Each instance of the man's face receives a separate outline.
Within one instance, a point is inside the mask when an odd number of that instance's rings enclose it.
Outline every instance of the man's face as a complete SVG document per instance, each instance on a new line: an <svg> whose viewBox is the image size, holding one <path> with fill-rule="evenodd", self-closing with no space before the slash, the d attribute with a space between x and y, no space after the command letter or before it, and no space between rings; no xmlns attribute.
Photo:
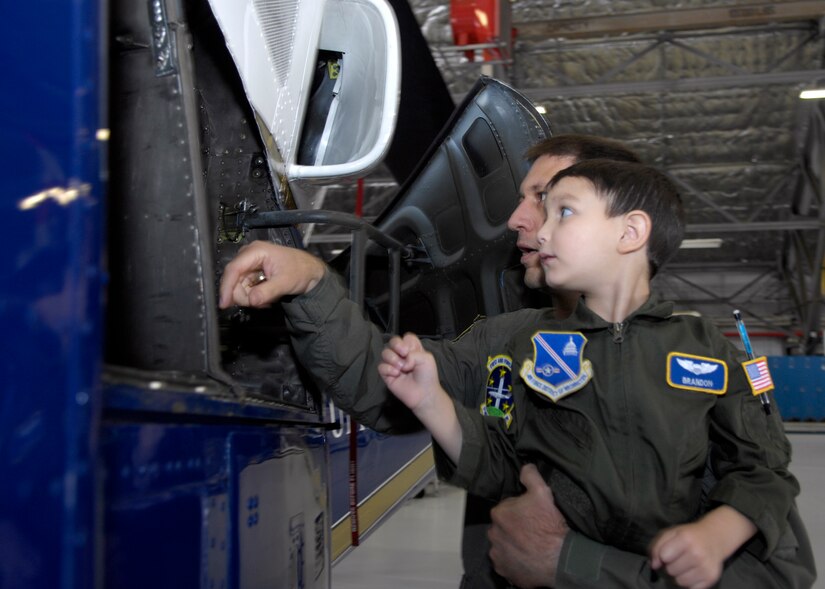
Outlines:
<svg viewBox="0 0 825 589"><path fill-rule="evenodd" d="M520 186L520 202L508 221L508 228L518 233L517 246L522 252L521 262L525 269L524 283L528 288L539 288L545 285L544 275L538 251L539 247L537 233L545 219L545 211L542 194L548 182L558 172L574 164L575 158L545 155L535 160Z"/></svg>

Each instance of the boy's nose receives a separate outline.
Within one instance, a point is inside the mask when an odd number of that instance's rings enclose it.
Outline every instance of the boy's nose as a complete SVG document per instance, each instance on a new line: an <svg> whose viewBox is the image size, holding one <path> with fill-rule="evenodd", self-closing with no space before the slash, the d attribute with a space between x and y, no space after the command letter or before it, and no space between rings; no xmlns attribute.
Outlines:
<svg viewBox="0 0 825 589"><path fill-rule="evenodd" d="M542 244L549 240L551 232L550 224L549 220L544 222L540 228L537 234L537 239L540 244Z"/></svg>

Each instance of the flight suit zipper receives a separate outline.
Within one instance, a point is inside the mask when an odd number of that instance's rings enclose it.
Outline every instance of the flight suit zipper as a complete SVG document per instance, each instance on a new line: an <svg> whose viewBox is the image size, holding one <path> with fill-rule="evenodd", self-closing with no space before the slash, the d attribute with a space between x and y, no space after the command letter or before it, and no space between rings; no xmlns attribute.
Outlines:
<svg viewBox="0 0 825 589"><path fill-rule="evenodd" d="M635 488L637 488L636 473L636 466L633 458L635 451L634 445L635 441L629 433L633 428L631 424L630 402L628 398L627 377L624 371L627 366L625 359L625 351L623 345L627 323L623 321L613 323L612 330L612 340L618 355L621 374L617 375L617 381L621 383L621 394L620 399L624 406L624 412L621 429L625 437L624 442L631 450L624 458L622 466L626 474L626 483L629 487L628 494L630 500L624 513L617 514L617 527L616 532L623 534L625 539L631 528L630 524L637 509Z"/></svg>
<svg viewBox="0 0 825 589"><path fill-rule="evenodd" d="M625 325L625 322L618 322L614 323L613 330L613 342L618 344L623 342L624 338L623 330Z"/></svg>

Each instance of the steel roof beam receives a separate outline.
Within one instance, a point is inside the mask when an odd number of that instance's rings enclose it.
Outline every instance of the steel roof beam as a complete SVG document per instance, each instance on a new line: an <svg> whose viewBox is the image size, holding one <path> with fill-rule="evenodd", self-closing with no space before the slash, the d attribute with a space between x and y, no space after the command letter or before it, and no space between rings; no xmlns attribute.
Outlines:
<svg viewBox="0 0 825 589"><path fill-rule="evenodd" d="M791 333L788 329L777 324L771 319L752 311L749 304L734 301L732 297L728 297L722 296L717 293L694 282L677 273L668 274L668 276L679 280L698 291L707 295L713 299L707 302L711 303L715 300L721 305L725 305L739 308L745 314L757 319L762 324L777 330L785 332L791 335Z"/></svg>
<svg viewBox="0 0 825 589"><path fill-rule="evenodd" d="M538 88L521 88L520 92L531 100L536 101L555 98L590 97L597 95L643 94L670 92L725 89L750 86L809 84L825 80L825 69L735 75L700 78L690 78L667 80L658 80L634 82L621 82L602 84L587 84Z"/></svg>
<svg viewBox="0 0 825 589"><path fill-rule="evenodd" d="M792 219L780 221L756 222L707 223L701 223L687 224L685 232L689 234L704 234L738 232L788 231L795 230L821 230L825 229L825 220L805 218L806 219Z"/></svg>
<svg viewBox="0 0 825 589"><path fill-rule="evenodd" d="M748 262L746 265L739 261L703 261L701 262L668 262L661 271L661 275L667 276L669 272L677 273L682 272L690 273L695 272L708 272L722 270L738 270L757 271L761 269L777 269L777 264L773 262Z"/></svg>
<svg viewBox="0 0 825 589"><path fill-rule="evenodd" d="M657 11L546 20L513 23L519 38L590 38L668 30L672 31L751 26L769 23L815 20L825 17L825 4L820 0L810 1L778 2L722 7L705 7L694 9L669 9L665 11Z"/></svg>

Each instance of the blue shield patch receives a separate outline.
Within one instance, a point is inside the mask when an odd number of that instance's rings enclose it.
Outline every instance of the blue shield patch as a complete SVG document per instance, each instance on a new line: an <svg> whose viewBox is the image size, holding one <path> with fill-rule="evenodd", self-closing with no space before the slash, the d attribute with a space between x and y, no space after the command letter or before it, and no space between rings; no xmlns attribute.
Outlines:
<svg viewBox="0 0 825 589"><path fill-rule="evenodd" d="M532 389L555 402L567 395L584 387L592 376L592 367L590 362L582 357L587 340L581 332L537 332L531 339L533 345L534 355L532 360L527 360L523 363L520 375L527 385Z"/></svg>

